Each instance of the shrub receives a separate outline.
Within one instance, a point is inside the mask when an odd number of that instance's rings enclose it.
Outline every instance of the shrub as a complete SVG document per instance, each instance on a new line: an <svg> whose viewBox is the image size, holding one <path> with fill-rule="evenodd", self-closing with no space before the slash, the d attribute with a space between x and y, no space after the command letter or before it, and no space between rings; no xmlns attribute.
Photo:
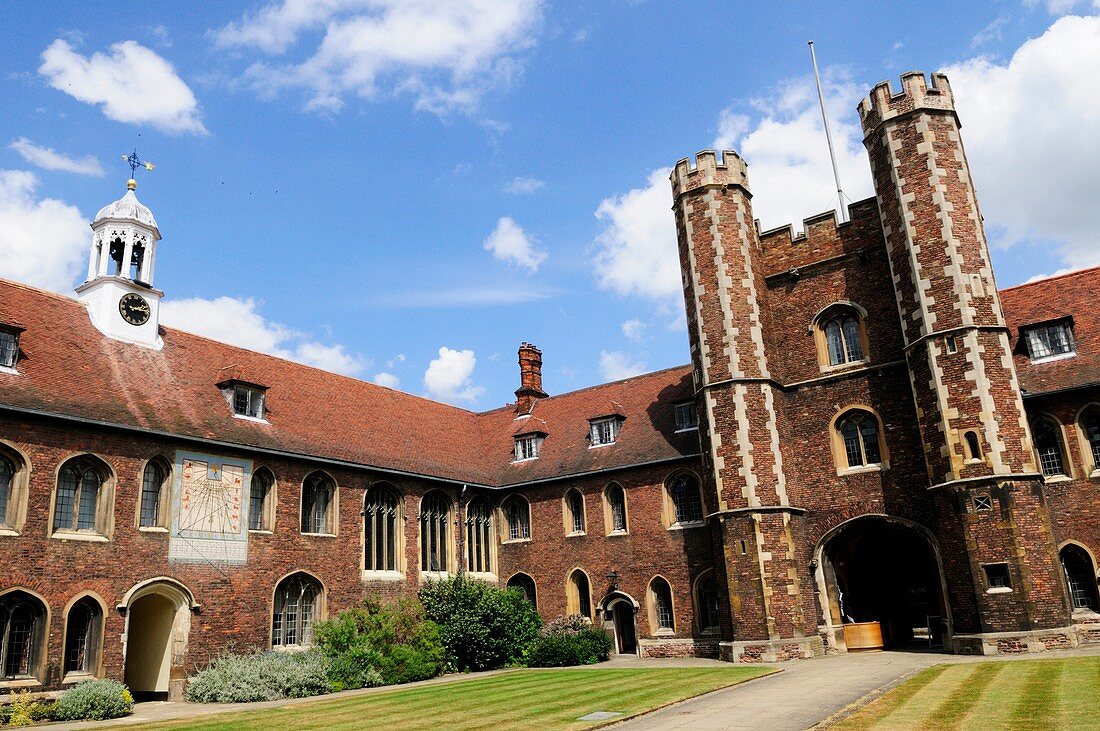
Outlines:
<svg viewBox="0 0 1100 731"><path fill-rule="evenodd" d="M591 626L587 620L579 615L568 615L554 620L546 625L532 644L528 659L530 665L537 667L554 667L592 664L608 659L614 642L609 633L604 630Z"/></svg>
<svg viewBox="0 0 1100 731"><path fill-rule="evenodd" d="M63 693L57 703L53 716L57 720L73 721L84 720L102 720L122 717L132 713L134 702L132 695L125 685L115 680L107 679L100 679L82 682Z"/></svg>
<svg viewBox="0 0 1100 731"><path fill-rule="evenodd" d="M428 618L439 624L443 644L446 649L448 664L459 671L492 669L523 662L527 650L541 626L541 617L519 589L514 588L503 590L460 574L456 577L438 581L429 581L419 592Z"/></svg>
<svg viewBox="0 0 1100 731"><path fill-rule="evenodd" d="M331 660L330 677L334 690L340 690L386 684L404 683L436 677L444 668L445 654L438 626L425 618L423 606L416 599L402 599L393 605L384 605L376 599L366 599L361 607L343 612L331 621L318 623L315 627L314 635L319 647Z"/></svg>
<svg viewBox="0 0 1100 731"><path fill-rule="evenodd" d="M331 660L318 650L294 653L286 652L259 652L247 655L225 654L213 660L207 667L190 678L186 694L188 700L194 702L253 702L322 695L331 692L329 677Z"/></svg>

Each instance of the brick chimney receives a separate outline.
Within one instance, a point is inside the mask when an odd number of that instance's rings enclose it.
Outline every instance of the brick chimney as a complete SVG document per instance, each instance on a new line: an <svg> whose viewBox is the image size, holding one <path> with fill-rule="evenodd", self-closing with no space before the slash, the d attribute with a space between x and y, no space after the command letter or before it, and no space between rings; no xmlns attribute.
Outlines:
<svg viewBox="0 0 1100 731"><path fill-rule="evenodd" d="M516 398L515 413L520 414L529 413L538 399L548 397L542 388L542 352L532 344L523 341L518 351L518 357L521 379L521 387L515 391Z"/></svg>

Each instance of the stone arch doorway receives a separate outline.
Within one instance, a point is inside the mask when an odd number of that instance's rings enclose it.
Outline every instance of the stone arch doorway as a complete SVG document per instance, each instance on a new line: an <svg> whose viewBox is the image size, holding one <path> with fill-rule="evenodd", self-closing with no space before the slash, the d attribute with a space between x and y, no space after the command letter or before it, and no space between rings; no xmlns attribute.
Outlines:
<svg viewBox="0 0 1100 731"><path fill-rule="evenodd" d="M952 635L950 609L946 601L946 588L938 546L932 534L917 523L893 516L869 515L850 520L833 529L822 538L815 551L816 573L826 640L833 648L846 651L862 649L950 648Z"/></svg>
<svg viewBox="0 0 1100 731"><path fill-rule="evenodd" d="M621 655L638 655L636 620L638 605L633 598L623 592L615 592L606 596L602 603L605 628L613 634L615 653Z"/></svg>
<svg viewBox="0 0 1100 731"><path fill-rule="evenodd" d="M124 680L137 700L182 700L186 677L185 662L191 612L198 609L191 592L183 585L171 579L159 578L138 584L127 593L117 608L126 615L126 631L124 637Z"/></svg>

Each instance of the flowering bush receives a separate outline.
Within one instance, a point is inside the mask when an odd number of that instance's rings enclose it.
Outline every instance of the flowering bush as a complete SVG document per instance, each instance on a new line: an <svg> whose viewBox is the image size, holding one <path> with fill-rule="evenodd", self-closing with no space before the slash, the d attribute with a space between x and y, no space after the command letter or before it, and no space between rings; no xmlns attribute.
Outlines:
<svg viewBox="0 0 1100 731"><path fill-rule="evenodd" d="M554 620L545 625L539 635L531 645L528 658L529 665L537 667L553 667L592 664L608 659L614 642L609 633L602 629L593 627L588 620L580 615L569 615Z"/></svg>
<svg viewBox="0 0 1100 731"><path fill-rule="evenodd" d="M102 720L122 717L132 713L134 702L132 695L125 685L115 680L107 679L100 679L82 682L62 694L52 714L53 720L69 721L88 720Z"/></svg>

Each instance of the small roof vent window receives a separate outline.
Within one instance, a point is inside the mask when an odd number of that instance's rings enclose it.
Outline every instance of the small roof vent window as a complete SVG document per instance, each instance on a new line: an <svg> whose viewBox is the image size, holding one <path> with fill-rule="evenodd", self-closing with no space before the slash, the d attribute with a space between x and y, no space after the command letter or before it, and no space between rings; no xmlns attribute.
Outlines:
<svg viewBox="0 0 1100 731"><path fill-rule="evenodd" d="M234 380L221 383L219 387L231 409L234 416L247 419L266 420L265 397L267 387L256 384Z"/></svg>
<svg viewBox="0 0 1100 731"><path fill-rule="evenodd" d="M19 357L19 338L24 328L0 322L0 368L14 369Z"/></svg>
<svg viewBox="0 0 1100 731"><path fill-rule="evenodd" d="M615 443L620 432L623 419L621 416L615 415L590 420L590 447L595 447L609 445Z"/></svg>
<svg viewBox="0 0 1100 731"><path fill-rule="evenodd" d="M1030 358L1034 362L1064 358L1074 356L1076 351L1071 318L1063 319L1029 326L1022 328L1022 336L1025 341Z"/></svg>

